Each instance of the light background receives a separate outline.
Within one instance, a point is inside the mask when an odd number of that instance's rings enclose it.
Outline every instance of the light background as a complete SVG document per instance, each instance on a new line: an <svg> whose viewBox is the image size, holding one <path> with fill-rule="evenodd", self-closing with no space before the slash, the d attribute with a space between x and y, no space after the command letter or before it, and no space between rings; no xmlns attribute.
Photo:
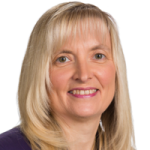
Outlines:
<svg viewBox="0 0 150 150"><path fill-rule="evenodd" d="M128 81L132 108L133 120L135 131L136 144L138 150L150 150L149 138L150 132L150 64L150 17L149 0L98 0L82 0L82 2L89 3L97 5L101 9L109 13L114 17L118 25L120 36L121 41L126 60ZM24 1L16 0L5 0L4 2L0 1L0 133L6 131L15 126L19 124L19 116L17 104L17 93L18 83L21 67L22 62L25 52L30 34L35 24L41 15L47 10L53 6L59 3L66 2L62 0L28 0Z"/></svg>

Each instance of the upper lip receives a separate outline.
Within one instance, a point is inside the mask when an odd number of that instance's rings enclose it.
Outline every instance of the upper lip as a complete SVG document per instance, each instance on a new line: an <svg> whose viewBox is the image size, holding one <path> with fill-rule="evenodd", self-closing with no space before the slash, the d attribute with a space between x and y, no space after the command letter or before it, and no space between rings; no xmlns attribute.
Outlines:
<svg viewBox="0 0 150 150"><path fill-rule="evenodd" d="M98 89L94 87L77 87L72 89L69 91L76 90L89 90L92 89L90 90L94 89Z"/></svg>

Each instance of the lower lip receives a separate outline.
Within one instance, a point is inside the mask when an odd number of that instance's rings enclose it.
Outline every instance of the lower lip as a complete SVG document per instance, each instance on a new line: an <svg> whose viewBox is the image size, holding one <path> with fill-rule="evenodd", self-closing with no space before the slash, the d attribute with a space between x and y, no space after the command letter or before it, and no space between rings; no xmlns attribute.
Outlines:
<svg viewBox="0 0 150 150"><path fill-rule="evenodd" d="M75 97L80 98L89 98L95 96L99 90L95 91L97 92L91 94L85 95L81 95L69 93L67 93Z"/></svg>

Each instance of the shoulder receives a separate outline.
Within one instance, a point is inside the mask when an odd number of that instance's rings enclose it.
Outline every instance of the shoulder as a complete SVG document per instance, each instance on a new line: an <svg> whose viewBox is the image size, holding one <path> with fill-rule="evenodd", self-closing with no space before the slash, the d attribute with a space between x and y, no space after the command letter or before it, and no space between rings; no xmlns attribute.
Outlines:
<svg viewBox="0 0 150 150"><path fill-rule="evenodd" d="M0 135L0 150L31 150L30 145L29 147L29 143L24 135L21 131L19 127L19 126L12 129L1 134Z"/></svg>

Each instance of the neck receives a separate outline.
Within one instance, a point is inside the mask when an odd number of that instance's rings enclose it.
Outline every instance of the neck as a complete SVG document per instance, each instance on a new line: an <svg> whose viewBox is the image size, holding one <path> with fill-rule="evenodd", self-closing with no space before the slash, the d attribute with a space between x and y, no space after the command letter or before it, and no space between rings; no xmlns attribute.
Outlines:
<svg viewBox="0 0 150 150"><path fill-rule="evenodd" d="M84 150L94 150L96 137L96 133L99 125L100 117L93 118L87 119L82 119L78 120L72 119L72 120L62 117L55 116L55 118L61 127L64 133L64 135L69 146L69 150Z"/></svg>

